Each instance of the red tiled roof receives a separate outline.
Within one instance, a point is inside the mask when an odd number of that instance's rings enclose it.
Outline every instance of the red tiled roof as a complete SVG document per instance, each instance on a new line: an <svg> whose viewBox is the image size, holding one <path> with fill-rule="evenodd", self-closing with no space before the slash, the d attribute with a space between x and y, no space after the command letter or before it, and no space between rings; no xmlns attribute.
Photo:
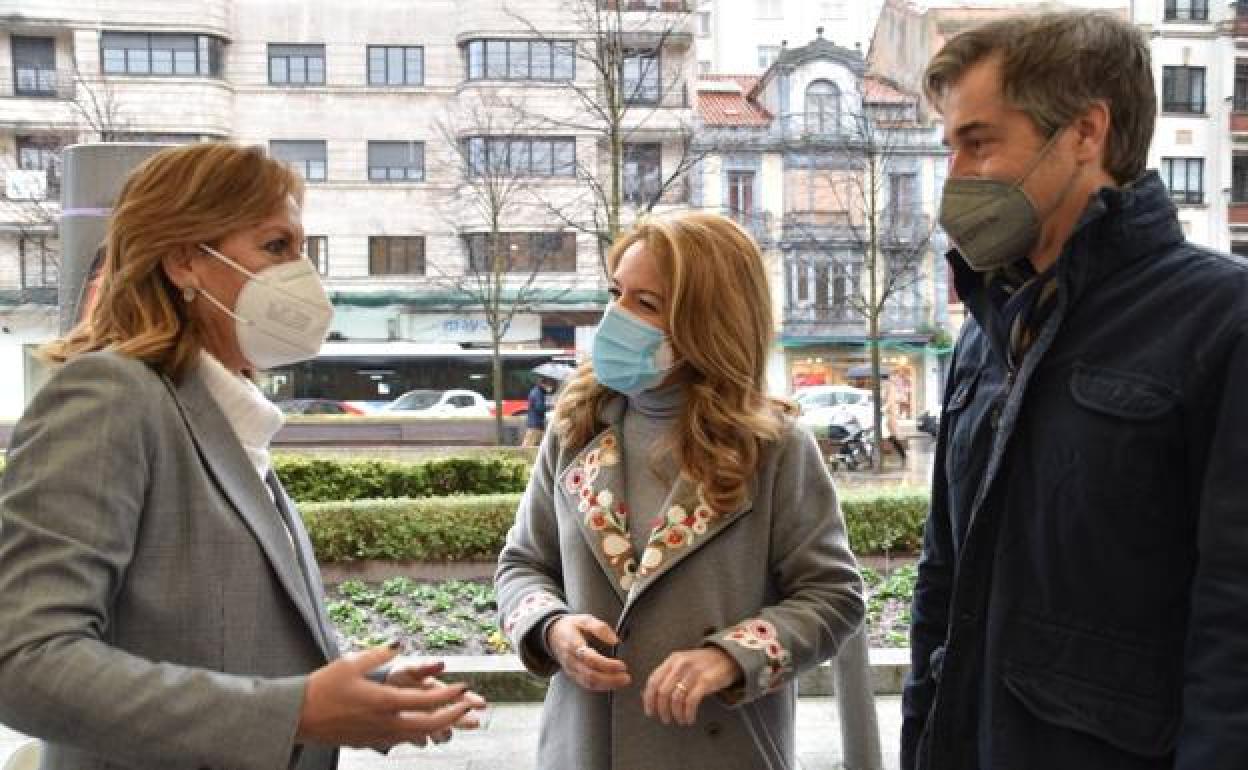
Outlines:
<svg viewBox="0 0 1248 770"><path fill-rule="evenodd" d="M864 81L864 98L868 103L877 104L908 104L913 103L917 100L903 91L878 78L868 76Z"/></svg>
<svg viewBox="0 0 1248 770"><path fill-rule="evenodd" d="M697 96L697 106L700 117L705 125L715 127L767 127L772 119L771 114L758 103L750 100L746 96L758 81L758 76L730 75L705 75L699 80L715 83L736 84L740 90L719 90L699 88Z"/></svg>

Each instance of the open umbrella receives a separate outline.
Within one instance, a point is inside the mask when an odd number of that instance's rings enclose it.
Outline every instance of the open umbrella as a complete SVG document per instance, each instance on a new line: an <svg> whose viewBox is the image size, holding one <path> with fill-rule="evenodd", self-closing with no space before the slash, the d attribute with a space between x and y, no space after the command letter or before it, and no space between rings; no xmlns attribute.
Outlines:
<svg viewBox="0 0 1248 770"><path fill-rule="evenodd" d="M575 367L565 364L553 362L548 362L537 366L532 369L533 373L540 376L560 381L564 380L572 376L576 372Z"/></svg>

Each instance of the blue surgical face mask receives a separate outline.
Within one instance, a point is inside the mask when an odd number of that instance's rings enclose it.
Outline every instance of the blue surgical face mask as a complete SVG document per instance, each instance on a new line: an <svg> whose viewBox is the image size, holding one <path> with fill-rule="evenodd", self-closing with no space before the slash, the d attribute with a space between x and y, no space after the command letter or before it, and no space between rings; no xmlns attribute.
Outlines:
<svg viewBox="0 0 1248 770"><path fill-rule="evenodd" d="M603 386L627 395L633 395L658 386L675 365L675 357L670 343L663 332L638 318L613 301L608 307L597 329L593 349L593 364L596 377Z"/></svg>

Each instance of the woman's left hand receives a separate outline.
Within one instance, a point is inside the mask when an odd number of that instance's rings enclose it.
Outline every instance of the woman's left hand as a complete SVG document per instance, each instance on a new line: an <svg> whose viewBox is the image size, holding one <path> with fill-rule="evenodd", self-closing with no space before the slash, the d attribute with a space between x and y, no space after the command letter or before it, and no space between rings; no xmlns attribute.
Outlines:
<svg viewBox="0 0 1248 770"><path fill-rule="evenodd" d="M643 692L643 707L647 716L656 717L665 725L676 724L690 726L694 724L699 706L703 699L732 685L744 675L734 659L717 647L707 646L696 649L673 652L650 676Z"/></svg>

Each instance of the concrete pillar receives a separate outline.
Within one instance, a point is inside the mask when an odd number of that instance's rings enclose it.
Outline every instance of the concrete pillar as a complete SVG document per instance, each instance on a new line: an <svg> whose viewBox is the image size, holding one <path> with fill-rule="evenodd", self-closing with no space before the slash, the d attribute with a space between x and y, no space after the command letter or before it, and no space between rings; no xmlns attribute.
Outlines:
<svg viewBox="0 0 1248 770"><path fill-rule="evenodd" d="M143 160L169 145L143 143L91 143L71 146L65 149L63 159L62 216L60 235L62 249L59 291L59 329L62 334L67 333L78 320L85 279L97 249L103 244L109 216L121 187L127 177Z"/></svg>

